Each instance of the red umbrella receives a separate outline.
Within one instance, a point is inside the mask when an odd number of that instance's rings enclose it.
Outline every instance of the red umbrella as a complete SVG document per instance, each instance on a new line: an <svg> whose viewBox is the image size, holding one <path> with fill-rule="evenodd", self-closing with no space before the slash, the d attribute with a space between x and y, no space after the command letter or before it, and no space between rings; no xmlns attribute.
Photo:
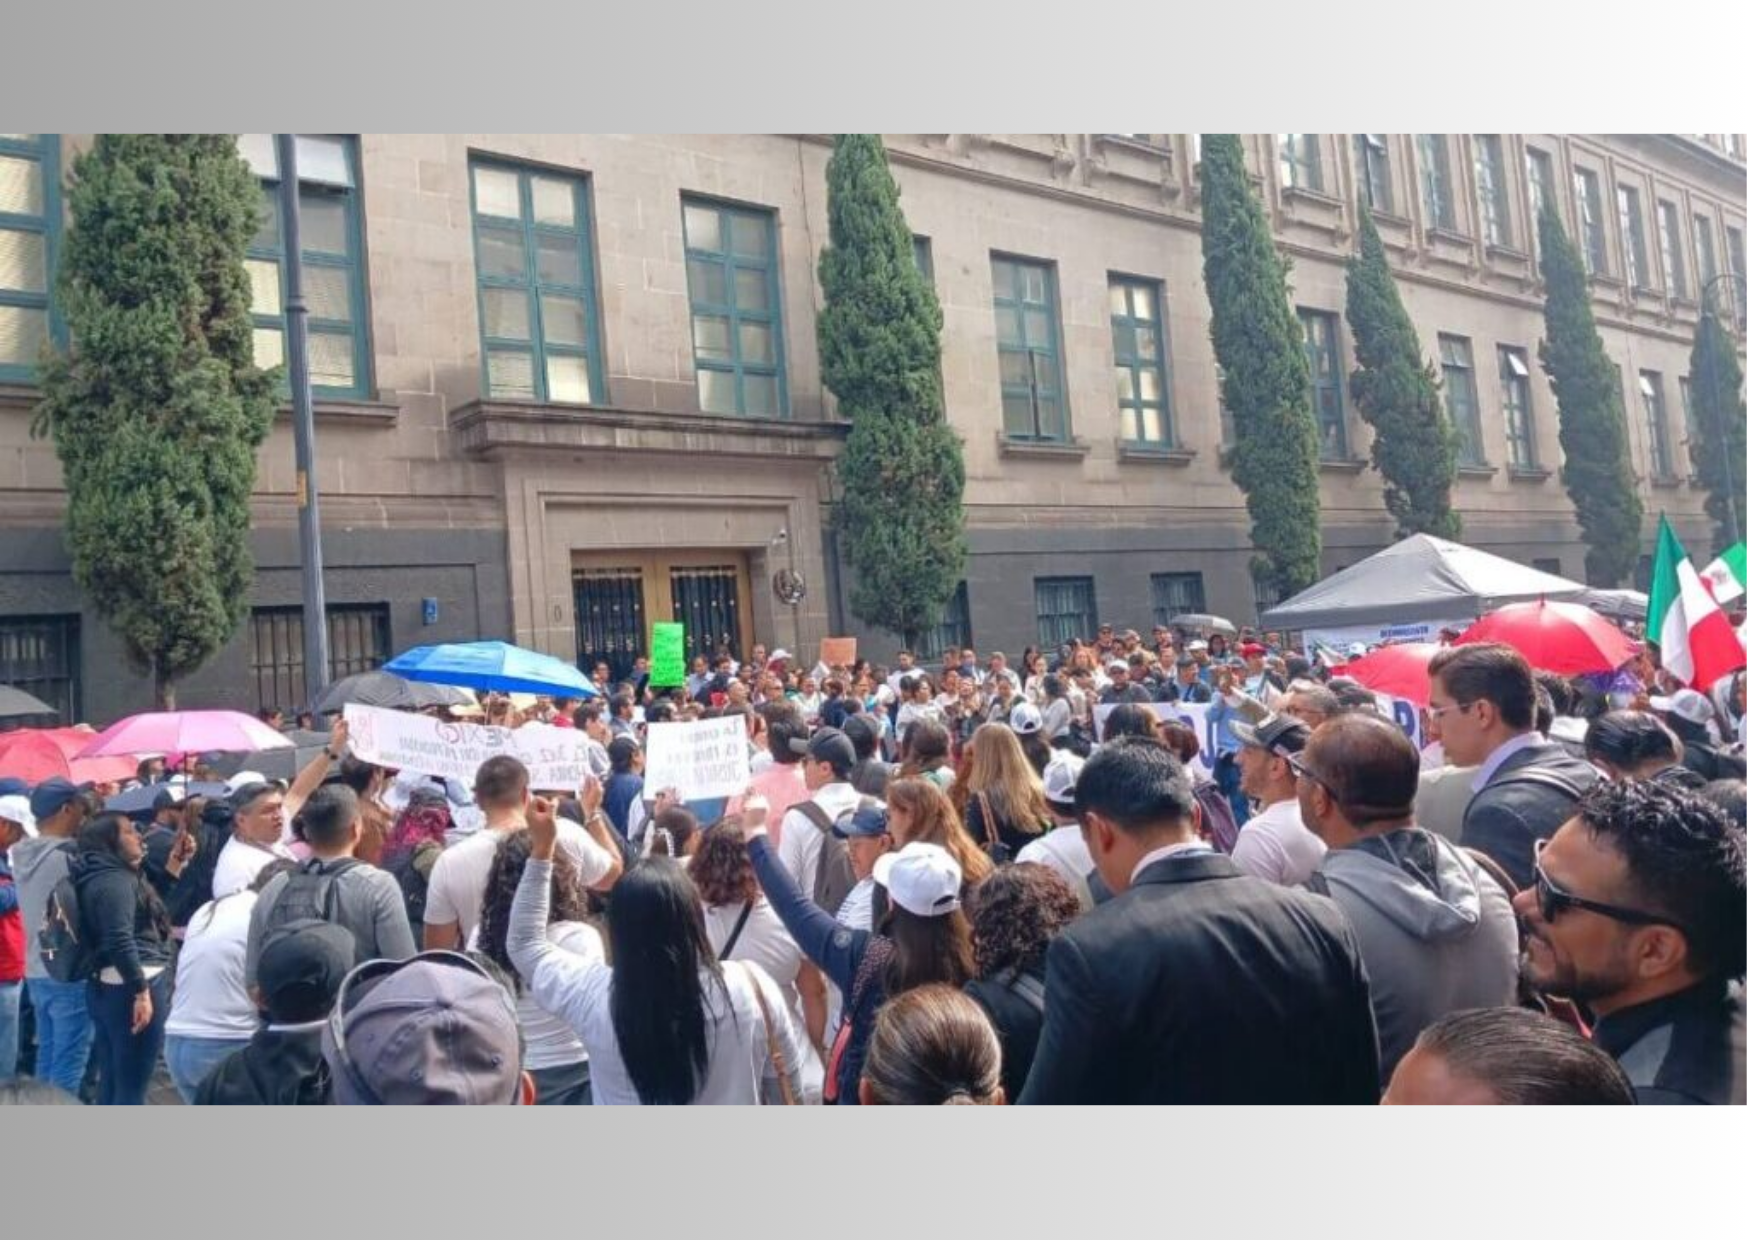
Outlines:
<svg viewBox="0 0 1748 1240"><path fill-rule="evenodd" d="M1534 668L1565 675L1614 671L1634 656L1633 643L1618 627L1585 605L1543 600L1508 605L1477 621L1457 639L1457 645L1497 641L1517 649Z"/></svg>
<svg viewBox="0 0 1748 1240"><path fill-rule="evenodd" d="M1443 647L1437 643L1403 643L1384 646L1348 663L1340 670L1340 674L1350 677L1371 690L1411 701L1425 707L1429 700L1429 686L1428 663Z"/></svg>
<svg viewBox="0 0 1748 1240"><path fill-rule="evenodd" d="M93 739L95 734L82 728L22 730L0 734L0 774L17 777L33 784L55 777L68 779L75 783L119 781L134 778L137 768L137 760L130 757L80 758L79 754Z"/></svg>

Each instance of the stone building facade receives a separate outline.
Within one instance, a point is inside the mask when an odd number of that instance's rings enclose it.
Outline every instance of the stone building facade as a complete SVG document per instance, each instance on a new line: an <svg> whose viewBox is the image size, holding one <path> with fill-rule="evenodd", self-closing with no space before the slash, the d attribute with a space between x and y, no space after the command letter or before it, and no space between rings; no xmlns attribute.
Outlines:
<svg viewBox="0 0 1748 1240"><path fill-rule="evenodd" d="M363 135L300 140L325 553L337 672L427 641L499 636L570 657L626 663L655 620L682 617L699 647L798 646L809 658L827 633L858 633L866 652L890 653L895 641L847 616L847 573L835 552L831 463L847 431L820 379L816 335L829 135ZM1206 609L1248 620L1257 610L1242 497L1230 480L1202 282L1195 135L887 135L918 257L942 300L945 406L965 442L969 560L964 588L928 645L959 639L1010 651L1103 621L1142 628L1170 610ZM1456 496L1469 542L1573 576L1583 573L1582 545L1563 489L1553 396L1535 358L1542 323L1531 204L1548 196L1594 265L1596 314L1622 385L1648 513L1666 512L1694 546L1710 545L1702 495L1689 480L1682 388L1702 284L1740 306L1745 172L1742 135L1268 135L1244 138L1320 374L1325 562L1333 571L1386 544L1390 531L1364 428L1344 389L1353 349L1341 314L1359 201L1372 204L1411 313L1468 445ZM0 332L0 671L79 716L101 721L145 705L150 693L73 585L58 530L64 499L52 446L28 436L35 345L60 333L48 284L64 206L58 189L87 136L0 135ZM250 623L185 689L185 700L243 707L301 701L295 487L288 417L262 448L253 539L259 570ZM278 224L270 218L250 254L261 361L280 356ZM278 177L269 142L246 135L240 145L270 191ZM792 605L772 590L778 573L799 573L808 590Z"/></svg>

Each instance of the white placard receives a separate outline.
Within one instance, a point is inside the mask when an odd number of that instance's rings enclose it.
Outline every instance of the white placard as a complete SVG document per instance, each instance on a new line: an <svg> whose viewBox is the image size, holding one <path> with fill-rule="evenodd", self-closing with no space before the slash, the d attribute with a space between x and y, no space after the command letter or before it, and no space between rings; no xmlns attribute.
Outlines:
<svg viewBox="0 0 1748 1240"><path fill-rule="evenodd" d="M711 720L651 724L647 730L644 788L658 792L672 787L686 800L693 801L735 796L745 791L750 776L746 722L737 715Z"/></svg>
<svg viewBox="0 0 1748 1240"><path fill-rule="evenodd" d="M458 780L471 787L479 766L492 757L505 755L517 758L529 768L531 789L574 792L591 772L589 752L593 744L579 731L532 723L516 729L436 720L428 716L348 703L343 712L350 729L350 752L364 762Z"/></svg>
<svg viewBox="0 0 1748 1240"><path fill-rule="evenodd" d="M1392 624L1305 630L1303 635L1306 651L1318 645L1344 654L1351 643L1359 642L1369 647L1407 642L1437 642L1441 630L1448 628L1463 630L1473 623L1472 619L1444 619Z"/></svg>
<svg viewBox="0 0 1748 1240"><path fill-rule="evenodd" d="M1215 734L1216 724L1208 718L1211 703L1139 703L1161 721L1169 720L1179 722L1192 729L1198 738L1199 752L1193 763L1205 773L1211 775L1216 754ZM1102 738L1105 722L1110 713L1116 709L1119 704L1104 704L1094 708L1095 727L1098 735Z"/></svg>

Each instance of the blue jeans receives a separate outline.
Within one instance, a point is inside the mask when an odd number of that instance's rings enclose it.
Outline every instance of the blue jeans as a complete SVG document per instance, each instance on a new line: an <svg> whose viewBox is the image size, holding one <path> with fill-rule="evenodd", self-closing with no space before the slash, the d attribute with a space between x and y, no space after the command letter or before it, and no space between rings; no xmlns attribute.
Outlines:
<svg viewBox="0 0 1748 1240"><path fill-rule="evenodd" d="M172 976L167 969L149 983L154 1010L150 1024L137 1034L131 1032L135 994L130 986L93 980L88 983L90 1011L95 1031L95 1051L100 1071L98 1105L142 1106L163 1044L170 998Z"/></svg>
<svg viewBox="0 0 1748 1240"><path fill-rule="evenodd" d="M36 1076L77 1097L83 1081L91 1046L93 1033L87 998L87 982L61 982L45 977L30 977L26 982L35 1015L37 1047Z"/></svg>
<svg viewBox="0 0 1748 1240"><path fill-rule="evenodd" d="M22 981L0 982L0 1081L10 1080L15 1076L18 1054L20 1009L23 987Z"/></svg>
<svg viewBox="0 0 1748 1240"><path fill-rule="evenodd" d="M165 1057L170 1076L184 1103L193 1104L197 1090L204 1079L218 1064L249 1043L249 1038L227 1038L180 1035L167 1035L165 1042Z"/></svg>

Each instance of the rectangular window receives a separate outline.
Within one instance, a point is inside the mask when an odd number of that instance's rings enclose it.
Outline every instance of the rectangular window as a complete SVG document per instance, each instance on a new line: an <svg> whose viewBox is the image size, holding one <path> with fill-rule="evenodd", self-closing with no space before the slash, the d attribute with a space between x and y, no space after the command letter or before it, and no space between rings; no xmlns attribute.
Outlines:
<svg viewBox="0 0 1748 1240"><path fill-rule="evenodd" d="M1560 559L1554 558L1536 558L1532 560L1531 566L1539 571L1557 576L1562 575L1562 567Z"/></svg>
<svg viewBox="0 0 1748 1240"><path fill-rule="evenodd" d="M1509 468L1532 471L1537 465L1530 387L1530 375L1525 350L1501 345L1498 352L1502 407L1505 415Z"/></svg>
<svg viewBox="0 0 1748 1240"><path fill-rule="evenodd" d="M1577 169L1574 175L1579 217L1579 248L1586 272L1590 274L1606 274L1608 270L1600 190L1596 173L1586 169Z"/></svg>
<svg viewBox="0 0 1748 1240"><path fill-rule="evenodd" d="M1503 138L1499 135L1475 135L1475 171L1484 240L1490 245L1509 246L1512 240L1509 205L1504 173Z"/></svg>
<svg viewBox="0 0 1748 1240"><path fill-rule="evenodd" d="M1262 614L1282 601L1280 588L1258 576L1253 569L1251 578L1257 618L1260 624Z"/></svg>
<svg viewBox="0 0 1748 1240"><path fill-rule="evenodd" d="M1730 269L1734 276L1733 284L1735 295L1736 312L1739 324L1748 320L1748 284L1744 284L1748 276L1748 272L1745 268L1744 237L1741 228L1726 227L1726 242Z"/></svg>
<svg viewBox="0 0 1748 1240"><path fill-rule="evenodd" d="M304 294L307 312L310 381L317 396L360 399L369 393L369 352L355 138L335 135L298 135L296 141ZM262 226L249 246L247 264L251 281L255 365L267 369L284 364L284 235L278 207L279 169L273 135L249 134L239 137L239 151L263 183Z"/></svg>
<svg viewBox="0 0 1748 1240"><path fill-rule="evenodd" d="M51 292L60 225L59 135L44 134L0 134L0 381L32 383L41 351L51 338Z"/></svg>
<svg viewBox="0 0 1748 1240"><path fill-rule="evenodd" d="M912 235L912 248L913 260L917 268L931 287L935 287L935 275L932 257L932 242L927 236Z"/></svg>
<svg viewBox="0 0 1748 1240"><path fill-rule="evenodd" d="M1652 576L1654 571L1654 558L1649 555L1640 555L1635 567L1633 588L1642 593L1648 593L1651 587Z"/></svg>
<svg viewBox="0 0 1748 1240"><path fill-rule="evenodd" d="M1323 189L1321 167L1316 135L1308 134L1277 134L1282 186L1318 191Z"/></svg>
<svg viewBox="0 0 1748 1240"><path fill-rule="evenodd" d="M1304 332L1304 341L1311 373L1314 410L1319 430L1320 454L1323 460L1346 460L1349 454L1342 394L1343 377L1338 336L1340 319L1335 314L1301 308L1298 312Z"/></svg>
<svg viewBox="0 0 1748 1240"><path fill-rule="evenodd" d="M1667 479L1674 476L1665 408L1661 374L1653 371L1640 371L1639 385L1646 425L1650 472L1655 479Z"/></svg>
<svg viewBox="0 0 1748 1240"><path fill-rule="evenodd" d="M1554 188L1555 183L1552 157L1548 152L1531 147L1526 147L1526 165L1532 211L1538 219L1544 210L1557 210Z"/></svg>
<svg viewBox="0 0 1748 1240"><path fill-rule="evenodd" d="M1691 376L1680 376L1678 380L1679 394L1682 406L1684 442L1686 446L1690 476L1698 476L1698 458L1703 448L1695 420L1692 399Z"/></svg>
<svg viewBox="0 0 1748 1240"><path fill-rule="evenodd" d="M5 722L22 727L68 727L83 720L81 683L80 618L75 614L0 618L0 683L20 689L53 708L55 715L15 717Z"/></svg>
<svg viewBox="0 0 1748 1240"><path fill-rule="evenodd" d="M1098 630L1093 577L1043 577L1034 579L1036 612L1039 644L1044 650L1052 650L1074 639L1090 640Z"/></svg>
<svg viewBox="0 0 1748 1240"><path fill-rule="evenodd" d="M1109 286L1116 394L1123 441L1170 448L1176 442L1170 408L1166 351L1162 326L1163 287L1158 281L1112 276Z"/></svg>
<svg viewBox="0 0 1748 1240"><path fill-rule="evenodd" d="M1231 409L1226 400L1224 391L1225 371L1217 362L1214 367L1217 387L1218 416L1220 424L1221 442L1224 447L1236 444L1236 431L1235 422Z"/></svg>
<svg viewBox="0 0 1748 1240"><path fill-rule="evenodd" d="M1164 625L1175 616L1186 613L1204 613L1206 609L1203 576L1199 571L1151 574L1151 589L1153 624Z"/></svg>
<svg viewBox="0 0 1748 1240"><path fill-rule="evenodd" d="M1415 136L1420 168L1422 199L1427 227L1455 231L1456 223L1447 141L1445 135L1421 134Z"/></svg>
<svg viewBox="0 0 1748 1240"><path fill-rule="evenodd" d="M1663 266L1670 291L1675 297L1684 298L1688 297L1688 286L1679 231L1679 219L1675 204L1659 199L1658 206L1659 239Z"/></svg>
<svg viewBox="0 0 1748 1240"><path fill-rule="evenodd" d="M1631 288L1651 288L1650 271L1647 255L1640 197L1636 188L1617 185L1617 199L1623 243L1624 275Z"/></svg>
<svg viewBox="0 0 1748 1240"><path fill-rule="evenodd" d="M1052 441L1067 438L1066 403L1062 386L1054 272L1049 264L993 255L992 268L1004 431L1011 438Z"/></svg>
<svg viewBox="0 0 1748 1240"><path fill-rule="evenodd" d="M1702 293L1718 273L1717 261L1711 222L1707 217L1695 215L1694 222L1696 252Z"/></svg>
<svg viewBox="0 0 1748 1240"><path fill-rule="evenodd" d="M604 397L587 179L477 159L470 164L472 211L484 369L483 388L489 398L572 404L600 403Z"/></svg>
<svg viewBox="0 0 1748 1240"><path fill-rule="evenodd" d="M1478 403L1471 344L1466 338L1442 334L1438 337L1447 414L1459 437L1458 460L1460 465L1477 466L1486 464L1479 420Z"/></svg>
<svg viewBox="0 0 1748 1240"><path fill-rule="evenodd" d="M682 202L696 374L700 403L703 412L764 417L784 417L787 405L776 252L775 213L685 197Z"/></svg>
<svg viewBox="0 0 1748 1240"><path fill-rule="evenodd" d="M1354 139L1358 168L1358 179L1363 201L1374 212L1389 213L1394 211L1387 138L1385 134L1356 134Z"/></svg>
<svg viewBox="0 0 1748 1240"><path fill-rule="evenodd" d="M296 607L255 608L251 615L251 669L255 678L257 707L275 706L288 709L306 704L307 693L304 670L302 610ZM393 655L388 604L338 604L327 607L330 682L380 667Z"/></svg>
<svg viewBox="0 0 1748 1240"><path fill-rule="evenodd" d="M928 662L939 659L948 648L962 647L974 644L969 617L968 590L966 582L961 581L944 609L939 623L921 632L915 653L921 661Z"/></svg>

